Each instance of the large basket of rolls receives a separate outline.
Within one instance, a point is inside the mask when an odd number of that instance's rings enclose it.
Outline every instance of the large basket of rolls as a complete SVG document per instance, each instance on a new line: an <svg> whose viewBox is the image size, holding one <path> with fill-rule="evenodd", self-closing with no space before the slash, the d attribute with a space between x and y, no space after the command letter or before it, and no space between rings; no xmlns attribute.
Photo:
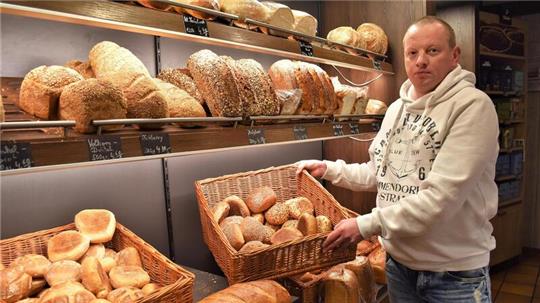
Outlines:
<svg viewBox="0 0 540 303"><path fill-rule="evenodd" d="M204 240L227 278L230 284L261 279L273 279L327 267L354 259L355 255L355 246L350 246L323 253L322 245L328 234L339 221L349 217L342 207L320 183L307 173L296 174L296 165L286 165L202 180L195 182Z"/></svg>
<svg viewBox="0 0 540 303"><path fill-rule="evenodd" d="M90 209L79 212L75 217L75 222L67 225L31 233L0 241L1 255L0 288L0 302L72 303L183 302L192 302L194 275L172 262L139 237L116 221L113 213L103 209Z"/></svg>

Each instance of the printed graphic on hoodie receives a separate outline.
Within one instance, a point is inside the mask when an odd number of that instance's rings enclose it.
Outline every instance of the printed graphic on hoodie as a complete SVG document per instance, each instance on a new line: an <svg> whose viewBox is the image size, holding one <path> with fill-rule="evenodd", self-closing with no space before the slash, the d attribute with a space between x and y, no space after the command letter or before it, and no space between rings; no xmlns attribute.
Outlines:
<svg viewBox="0 0 540 303"><path fill-rule="evenodd" d="M409 112L405 114L401 121L396 126L393 132L389 130L375 148L374 152L377 170L377 176L378 198L383 207L399 202L400 199L412 194L417 194L419 190L419 182L423 181L431 170L432 164L440 148L441 144L436 122L432 118Z"/></svg>

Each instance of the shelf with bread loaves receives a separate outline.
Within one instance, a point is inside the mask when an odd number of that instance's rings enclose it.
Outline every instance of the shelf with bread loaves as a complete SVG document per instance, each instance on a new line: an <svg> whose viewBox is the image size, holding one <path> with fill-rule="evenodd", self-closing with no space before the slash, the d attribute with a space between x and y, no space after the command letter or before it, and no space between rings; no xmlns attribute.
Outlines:
<svg viewBox="0 0 540 303"><path fill-rule="evenodd" d="M364 89L343 85L336 79L331 79L325 71L315 64L285 59L275 62L267 73L258 61L250 59L237 60L205 50L193 53L186 62L187 68L164 69L154 79L143 63L129 50L113 42L103 41L90 48L88 62L72 60L60 65L34 67L24 78L1 78L6 112L6 122L1 124L2 140L26 143L27 147L19 146L19 150L26 149L32 156L24 158L17 154L10 155L15 168L26 167L23 163L38 166L194 151L252 144L333 139L371 131L376 128L386 108L384 102L369 99ZM134 30L128 22L117 28L119 16L107 16L114 20L94 20L88 24L88 15L105 13L93 10L83 2L68 6L57 2L17 2L16 4L2 3L2 12L62 21L107 27L115 20L115 29ZM179 19L178 15L146 8L107 2L92 3L99 9L118 8L133 14L163 14L162 17ZM338 50L326 50L333 54L342 53L339 62L314 57L300 56L308 61L331 63L342 66L372 59L355 54L351 55ZM225 30L239 31L243 35L257 35L265 39L278 39L284 43L298 43L295 41L218 24ZM384 62L376 67L380 73L391 73ZM386 56L366 51L371 58ZM153 139L163 143L147 142L149 131ZM133 15L129 21L134 22L143 15ZM113 149L103 150L104 144L113 144ZM184 33L176 33L183 37L198 38ZM91 145L95 143L101 144L98 151ZM367 69L362 65L356 65L359 70Z"/></svg>

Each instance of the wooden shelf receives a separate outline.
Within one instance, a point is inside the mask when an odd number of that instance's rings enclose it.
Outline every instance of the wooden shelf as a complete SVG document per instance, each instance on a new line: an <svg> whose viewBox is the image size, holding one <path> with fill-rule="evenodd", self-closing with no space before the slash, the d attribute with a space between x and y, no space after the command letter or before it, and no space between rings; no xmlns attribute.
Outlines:
<svg viewBox="0 0 540 303"><path fill-rule="evenodd" d="M394 74L392 65L386 62L380 62L380 70L375 68L373 59L332 49L317 42L313 42L313 56L306 56L301 54L298 41L268 35L211 21L207 22L210 37L198 36L186 33L181 15L157 10L107 1L12 1L10 2L0 2L0 13L5 14L11 14L55 21L106 28L169 38L250 51L278 56L315 63L320 63L358 70L380 72L386 74Z"/></svg>
<svg viewBox="0 0 540 303"><path fill-rule="evenodd" d="M516 148L505 149L501 149L500 148L499 153L510 153L518 151L523 151L523 147L514 147Z"/></svg>
<svg viewBox="0 0 540 303"><path fill-rule="evenodd" d="M503 176L496 176L495 181L498 182L502 182L514 180L522 178L521 177L521 175L505 175Z"/></svg>
<svg viewBox="0 0 540 303"><path fill-rule="evenodd" d="M483 56L494 57L492 58L508 59L524 61L526 60L526 57L522 56L510 55L498 53L496 53L485 51L480 51L480 55Z"/></svg>
<svg viewBox="0 0 540 303"><path fill-rule="evenodd" d="M516 120L515 120L499 121L500 126L501 125L505 125L520 124L525 122L524 120L520 119Z"/></svg>
<svg viewBox="0 0 540 303"><path fill-rule="evenodd" d="M517 197L519 198L515 198L506 200L499 201L498 206L498 208L501 208L521 202L523 199L521 197Z"/></svg>

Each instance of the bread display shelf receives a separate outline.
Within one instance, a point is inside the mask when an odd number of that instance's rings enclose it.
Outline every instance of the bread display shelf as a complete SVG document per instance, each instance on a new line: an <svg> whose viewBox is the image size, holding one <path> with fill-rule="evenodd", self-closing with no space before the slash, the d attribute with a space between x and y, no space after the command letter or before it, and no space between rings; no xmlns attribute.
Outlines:
<svg viewBox="0 0 540 303"><path fill-rule="evenodd" d="M189 41L251 51L315 63L319 63L366 71L375 71L387 74L394 74L392 65L387 62L375 61L369 58L357 55L352 55L343 51L335 50L330 48L334 43L318 37L310 37L296 33L294 34L304 40L308 37L313 41L313 56L306 56L301 53L298 41L272 36L211 21L206 22L211 37L198 36L186 33L182 17L182 15L118 3L105 1L79 1L75 2L55 1L12 1L14 2L0 2L0 11L4 14L10 14L69 23L99 27ZM364 50L357 50L362 53L374 55ZM247 19L252 24L259 24L259 22ZM385 56L375 55L384 61Z"/></svg>

